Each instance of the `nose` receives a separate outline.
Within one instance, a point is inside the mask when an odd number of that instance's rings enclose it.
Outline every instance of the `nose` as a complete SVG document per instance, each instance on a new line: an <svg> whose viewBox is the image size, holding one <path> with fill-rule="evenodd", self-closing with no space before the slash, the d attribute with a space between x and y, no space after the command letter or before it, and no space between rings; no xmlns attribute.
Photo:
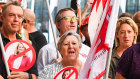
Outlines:
<svg viewBox="0 0 140 79"><path fill-rule="evenodd" d="M73 46L70 42L69 47L69 48L73 48Z"/></svg>
<svg viewBox="0 0 140 79"><path fill-rule="evenodd" d="M128 37L128 33L126 31L125 33L125 37Z"/></svg>
<svg viewBox="0 0 140 79"><path fill-rule="evenodd" d="M19 19L20 18L16 15L15 14L14 21L18 21Z"/></svg>
<svg viewBox="0 0 140 79"><path fill-rule="evenodd" d="M73 18L72 17L70 22L73 22L71 23L75 22Z"/></svg>
<svg viewBox="0 0 140 79"><path fill-rule="evenodd" d="M71 17L71 22L76 22L75 19L75 17Z"/></svg>

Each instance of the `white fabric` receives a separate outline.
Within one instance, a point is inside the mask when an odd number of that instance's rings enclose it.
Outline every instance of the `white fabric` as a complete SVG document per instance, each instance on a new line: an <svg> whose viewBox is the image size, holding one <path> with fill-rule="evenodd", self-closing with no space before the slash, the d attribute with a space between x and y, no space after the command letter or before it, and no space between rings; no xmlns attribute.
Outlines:
<svg viewBox="0 0 140 79"><path fill-rule="evenodd" d="M54 78L58 72L62 70L63 68L62 63L60 62L56 63L55 63L45 66L44 68L41 72L38 77L38 79L54 79Z"/></svg>
<svg viewBox="0 0 140 79"><path fill-rule="evenodd" d="M90 37L90 41L92 45L93 41L93 40L95 36L98 26L100 22L100 19L102 15L103 11L102 0L101 0L100 4L99 2L98 10L96 9L97 7L97 3L98 5L97 0L92 10L91 14L89 18L88 28L88 32Z"/></svg>
<svg viewBox="0 0 140 79"><path fill-rule="evenodd" d="M13 64L13 68L18 69L19 69L20 66L22 61L23 56L20 56L22 57L18 57L17 60L16 58Z"/></svg>
<svg viewBox="0 0 140 79"><path fill-rule="evenodd" d="M87 77L87 72L89 76L88 79L93 79L97 78L102 79L106 79L105 76L107 77L108 77L107 74L105 75L105 68L107 71L106 63L108 58L107 58L108 56L108 52L110 50L105 48L109 48L108 45L113 43L109 43L112 42L113 38L111 36L115 37L113 36L114 34L112 33L115 33L115 26L114 26L116 22L115 22L118 14L119 8L119 1L121 0L111 0L109 7L107 4L106 6L105 10L104 10L103 14L105 14L105 16L103 15L101 19L101 21L98 28L99 28L93 41L92 47L90 53L89 53L87 61L86 60L85 65L81 73L80 74L80 78L78 79L86 79ZM103 33L107 35L106 36L106 37L103 36ZM104 32L101 30L103 29L104 31L107 30L106 32ZM99 32L102 35L100 36L99 37ZM107 28L107 29L102 28L105 27ZM105 41L105 39L106 40L110 40L109 41ZM104 41L106 42L105 43L103 42L101 41ZM106 2L108 3L110 1ZM108 62L110 62L109 59ZM90 72L87 71L91 70L90 71ZM98 38L100 39L95 39ZM104 39L101 38L106 38ZM115 20L113 20L114 18ZM106 18L103 18L104 17Z"/></svg>

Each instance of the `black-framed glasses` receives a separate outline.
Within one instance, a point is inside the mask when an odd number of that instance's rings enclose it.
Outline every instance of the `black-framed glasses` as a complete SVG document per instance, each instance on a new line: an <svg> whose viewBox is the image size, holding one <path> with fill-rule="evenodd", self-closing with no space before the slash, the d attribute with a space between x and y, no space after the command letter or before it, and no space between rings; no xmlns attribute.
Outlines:
<svg viewBox="0 0 140 79"><path fill-rule="evenodd" d="M75 17L66 16L62 18L57 21L58 22L59 22L64 19L67 21L72 21L72 19L75 23L76 22L78 18L74 16Z"/></svg>

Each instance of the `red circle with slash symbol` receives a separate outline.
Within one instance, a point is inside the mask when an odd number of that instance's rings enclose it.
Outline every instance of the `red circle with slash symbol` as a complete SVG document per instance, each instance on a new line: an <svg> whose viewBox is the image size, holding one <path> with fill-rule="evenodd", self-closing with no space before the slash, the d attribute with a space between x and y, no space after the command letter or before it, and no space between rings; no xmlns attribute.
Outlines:
<svg viewBox="0 0 140 79"><path fill-rule="evenodd" d="M78 79L78 72L76 68L72 67L67 67L63 69L59 72L58 73L54 78L55 79L62 79L63 75L63 73L64 75L66 71L69 71L71 73L66 73L67 75L68 76L64 79Z"/></svg>
<svg viewBox="0 0 140 79"><path fill-rule="evenodd" d="M32 45L27 42L23 40L16 40L12 41L7 44L6 43L5 49L6 55L8 59L7 61L8 61L9 68L13 71L26 71L30 69L34 64L36 59L36 54L34 49ZM22 43L24 47L25 45L26 48L27 49L22 52L16 55L13 54L15 53L10 54L10 52L14 52L14 51L17 47L18 43ZM25 53L28 57L25 58ZM18 67L17 68L13 67L14 65ZM28 65L27 62L25 62L25 60L28 61ZM12 58L10 58L11 57L12 55ZM15 62L16 60L16 64ZM11 64L12 62L12 66ZM23 65L24 63L24 67ZM8 56L9 54L9 57Z"/></svg>

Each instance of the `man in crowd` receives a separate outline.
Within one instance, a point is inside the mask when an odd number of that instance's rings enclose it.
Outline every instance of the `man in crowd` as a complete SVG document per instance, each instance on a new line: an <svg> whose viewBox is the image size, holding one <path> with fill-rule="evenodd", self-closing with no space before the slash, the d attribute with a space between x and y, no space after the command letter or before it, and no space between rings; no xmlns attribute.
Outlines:
<svg viewBox="0 0 140 79"><path fill-rule="evenodd" d="M2 14L2 22L3 24L1 30L1 34L3 42L4 46L5 45L11 41L16 40L21 38L16 34L19 29L20 25L21 26L23 18L23 10L20 3L16 1L12 1L14 2L11 2L7 4L3 7ZM37 74L38 75L36 63L33 66L33 67L28 70L24 72L11 72L11 75L7 77L6 68L2 58L2 51L0 50L1 51L0 56L0 76L4 78L5 79L9 78L14 79L12 78L16 79L14 78L25 79L36 79Z"/></svg>
<svg viewBox="0 0 140 79"><path fill-rule="evenodd" d="M91 47L89 34L88 33L88 26L89 16L87 16L83 21L81 25L81 28L80 29L85 38L84 42L83 43L88 46Z"/></svg>
<svg viewBox="0 0 140 79"><path fill-rule="evenodd" d="M2 13L2 9L5 4L6 4L6 0L5 2L4 0L0 2L0 28L2 25L1 19Z"/></svg>
<svg viewBox="0 0 140 79"><path fill-rule="evenodd" d="M77 23L78 25L77 20L77 18L75 12L72 8L65 8L60 10L58 10L60 11L56 14L55 19L56 26L58 29L60 33L60 37L66 32L70 30L72 30L76 32L77 30ZM61 57L59 53L56 52L58 52L55 46L55 45L54 41L53 43L48 44L41 48L40 52L39 53L37 61L38 67L38 72L40 73L41 71L45 66L46 65L54 63L60 61L59 59L61 59ZM84 62L85 62L90 49L89 47L83 44L82 43L82 47L80 52L79 59Z"/></svg>
<svg viewBox="0 0 140 79"><path fill-rule="evenodd" d="M134 22L137 24L138 28L138 34L137 39L137 43L140 43L140 11L139 11L135 13L133 17Z"/></svg>
<svg viewBox="0 0 140 79"><path fill-rule="evenodd" d="M29 9L24 9L24 14L23 27L26 31L27 29L27 33L28 32L30 37L32 37L32 38L31 42L33 40L35 43L36 50L37 56L39 51L45 44L46 46L47 42L47 41L45 36L39 31L35 28L35 16L34 12Z"/></svg>

